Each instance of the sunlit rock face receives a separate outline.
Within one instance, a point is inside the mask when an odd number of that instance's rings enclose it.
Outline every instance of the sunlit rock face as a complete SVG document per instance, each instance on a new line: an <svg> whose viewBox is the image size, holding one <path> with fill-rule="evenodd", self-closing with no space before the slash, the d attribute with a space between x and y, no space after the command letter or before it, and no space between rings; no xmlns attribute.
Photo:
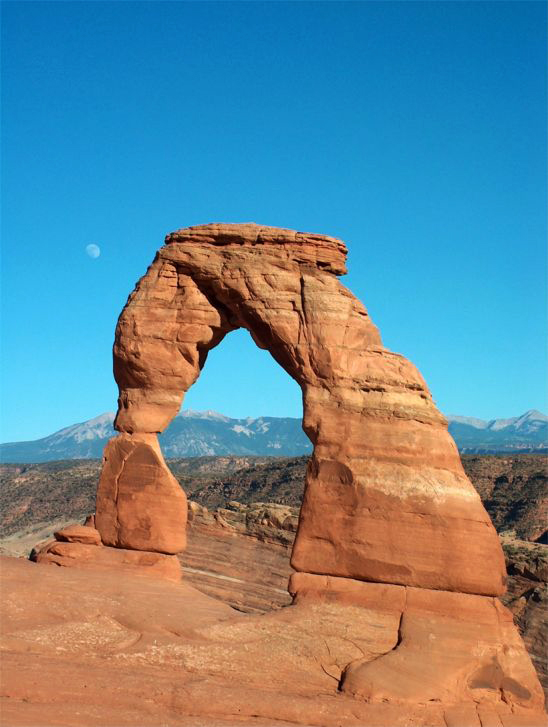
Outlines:
<svg viewBox="0 0 548 727"><path fill-rule="evenodd" d="M122 447L138 439L142 458L155 460L147 474L126 476L124 470L136 457L111 467L114 445L109 446L97 498L97 526L105 543L121 547L171 553L183 550L184 540L175 536L177 519L184 532L184 502L175 503L175 489L154 440L178 412L185 393L198 377L209 353L232 329L246 328L258 346L267 350L303 389L304 429L314 446L291 564L297 571L417 587L491 595L503 593L505 575L503 558L496 534L478 496L462 469L457 449L421 375L404 357L386 350L363 305L337 279L345 273L346 247L336 238L250 224L213 224L182 229L170 235L127 302L118 322L114 347L114 370L120 393L115 427L126 436Z"/></svg>
<svg viewBox="0 0 548 727"><path fill-rule="evenodd" d="M123 434L110 440L104 452L102 473L96 497L97 507L95 519L102 541L105 545L170 554L175 554L185 549L186 541L187 499L178 482L167 467L161 452L156 435L135 433L131 435Z"/></svg>

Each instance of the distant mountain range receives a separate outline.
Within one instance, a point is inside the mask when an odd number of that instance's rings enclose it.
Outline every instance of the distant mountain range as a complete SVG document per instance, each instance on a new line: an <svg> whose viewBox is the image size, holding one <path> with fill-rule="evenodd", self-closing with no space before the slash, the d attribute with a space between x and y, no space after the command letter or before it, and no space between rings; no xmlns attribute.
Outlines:
<svg viewBox="0 0 548 727"><path fill-rule="evenodd" d="M529 410L520 416L507 419L495 419L487 421L478 419L459 416L448 416L449 430L462 453L486 454L492 453L517 452L521 453L532 452L548 452L548 416L536 410Z"/></svg>
<svg viewBox="0 0 548 727"><path fill-rule="evenodd" d="M168 458L234 454L264 456L295 456L312 453L312 445L301 427L301 419L269 417L234 419L213 411L198 412L187 410L180 413L172 422L169 427L159 438L164 456ZM67 459L101 458L106 443L115 433L113 427L114 413L107 412L91 420L70 426L44 438L34 441L0 444L0 462L40 462Z"/></svg>
<svg viewBox="0 0 548 727"><path fill-rule="evenodd" d="M217 455L294 456L311 453L312 445L302 430L300 419L271 417L233 419L213 411L199 412L188 410L180 413L160 437L161 446L165 456L171 458ZM518 417L487 421L459 416L448 416L449 429L461 452L481 454L506 453L548 452L548 416L533 409ZM113 427L114 413L108 412L93 419L67 427L44 438L32 441L0 444L0 462L34 463L58 460L100 458L107 440L115 433Z"/></svg>

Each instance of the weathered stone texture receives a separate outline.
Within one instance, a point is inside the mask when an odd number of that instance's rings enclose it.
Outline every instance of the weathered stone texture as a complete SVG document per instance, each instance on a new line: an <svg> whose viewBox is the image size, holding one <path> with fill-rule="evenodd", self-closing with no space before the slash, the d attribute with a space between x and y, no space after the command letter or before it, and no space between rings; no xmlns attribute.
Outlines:
<svg viewBox="0 0 548 727"><path fill-rule="evenodd" d="M108 572L122 574L141 575L164 580L179 582L182 577L182 571L180 563L176 556L140 550L128 550L75 541L65 541L56 539L45 543L35 549L33 553L33 560L37 563L102 572Z"/></svg>
<svg viewBox="0 0 548 727"><path fill-rule="evenodd" d="M327 597L315 598L311 592L291 607L260 615L241 614L216 599L208 598L184 582L172 583L163 579L138 577L126 571L44 567L13 558L0 559L2 643L2 723L15 727L62 724L80 727L177 725L183 727L255 726L360 727L490 727L545 727L540 695L514 649L513 638L497 627L498 617L493 598L360 582L342 578L344 591L360 590L358 601L338 601L331 587ZM298 574L300 578L324 580L322 576ZM96 551L117 549L87 546Z"/></svg>
<svg viewBox="0 0 548 727"><path fill-rule="evenodd" d="M304 427L315 447L308 472L306 490L291 564L300 571L436 589L495 595L504 592L504 562L496 534L478 496L463 471L456 447L418 370L403 357L384 348L378 332L361 303L336 278L345 271L346 248L342 242L329 237L247 224L197 226L172 233L129 299L119 319L114 348L114 369L120 392L116 429L124 433L126 444L141 435L161 432L178 412L185 392L196 381L210 351L233 329L246 327L259 347L266 348L303 389ZM120 475L128 492L113 505L115 475L109 463L109 447L98 496L97 525L105 542L126 547L173 552L184 544L173 542L159 544L174 513L169 504L150 513L146 527L127 524L138 512L139 487L131 486L137 467L130 478ZM155 497L172 491L164 471L165 486L158 480Z"/></svg>
<svg viewBox="0 0 548 727"><path fill-rule="evenodd" d="M186 496L166 465L155 434L123 434L110 440L105 450L103 468L96 498L96 526L105 545L170 554L182 551L186 543L186 529L187 505Z"/></svg>
<svg viewBox="0 0 548 727"><path fill-rule="evenodd" d="M54 532L54 536L57 541L73 543L81 543L89 545L95 545L99 546L102 544L99 531L95 529L95 527L87 524L81 525L73 524L75 525L70 525L58 531Z"/></svg>
<svg viewBox="0 0 548 727"><path fill-rule="evenodd" d="M297 605L304 606L315 603L329 603L397 613L397 630L391 648L373 661L369 656L349 662L341 676L341 690L367 701L386 701L400 703L439 701L446 703L475 702L493 703L500 699L505 704L542 710L544 696L533 667L513 624L512 615L497 598L360 581L301 573L296 573L291 576L289 589Z"/></svg>

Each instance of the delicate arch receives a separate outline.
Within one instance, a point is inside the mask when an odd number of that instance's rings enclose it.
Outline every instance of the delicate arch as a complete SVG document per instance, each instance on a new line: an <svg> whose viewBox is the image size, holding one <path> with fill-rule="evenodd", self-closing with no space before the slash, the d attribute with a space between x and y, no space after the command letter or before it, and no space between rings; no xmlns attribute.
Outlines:
<svg viewBox="0 0 548 727"><path fill-rule="evenodd" d="M122 434L108 445L97 498L97 526L106 544L172 553L183 549L186 500L162 459L156 438L178 412L184 395L199 375L209 352L231 331L242 326L299 384L303 392L303 427L314 445L292 559L293 568L301 572L481 594L499 594L504 588L504 563L497 537L478 496L463 471L458 452L418 370L404 358L383 348L378 332L361 303L337 279L345 270L346 247L341 241L325 236L249 224L241 225L206 225L180 230L170 235L129 299L118 321L114 347L114 371L120 392L115 426Z"/></svg>

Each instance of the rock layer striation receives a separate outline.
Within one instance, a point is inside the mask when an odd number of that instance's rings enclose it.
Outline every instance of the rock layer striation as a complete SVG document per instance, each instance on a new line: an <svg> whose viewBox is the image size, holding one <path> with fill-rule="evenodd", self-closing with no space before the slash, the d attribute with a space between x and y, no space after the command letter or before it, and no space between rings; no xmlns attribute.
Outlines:
<svg viewBox="0 0 548 727"><path fill-rule="evenodd" d="M172 232L130 297L117 325L114 349L114 370L120 393L115 427L124 434L108 447L97 499L97 526L105 543L121 547L175 553L185 546L175 535L177 517L184 532L184 503L173 506L174 488L160 454L148 475L141 460L125 459L120 450L146 435L149 441L138 445L145 460L144 446L158 452L153 440L179 411L185 393L198 377L210 351L230 332L242 326L299 384L303 393L304 429L314 445L291 565L299 571L410 586L491 595L503 593L505 576L503 556L493 526L461 464L457 449L421 375L405 358L387 350L362 304L337 279L345 271L346 246L335 238L255 225L211 224Z"/></svg>

